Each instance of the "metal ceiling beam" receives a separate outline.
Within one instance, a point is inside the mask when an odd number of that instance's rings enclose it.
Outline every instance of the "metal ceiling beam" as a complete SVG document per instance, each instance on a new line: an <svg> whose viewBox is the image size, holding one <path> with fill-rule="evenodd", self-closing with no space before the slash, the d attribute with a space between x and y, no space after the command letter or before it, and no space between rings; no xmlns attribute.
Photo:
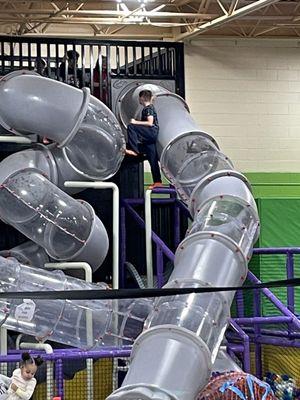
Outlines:
<svg viewBox="0 0 300 400"><path fill-rule="evenodd" d="M175 12L145 11L140 11L135 14L142 17L169 18L200 18L209 19L214 18L218 16L218 14L196 13ZM60 15L87 16L95 16L99 17L104 16L121 17L125 17L129 16L130 12L126 11L108 10L69 10L63 9L65 10L60 10ZM19 14L28 15L37 15L41 16L43 15L51 17L51 16L55 16L55 11L42 9L38 10L34 9L35 10L21 9L18 8L17 11ZM14 10L0 9L0 15L12 14Z"/></svg>
<svg viewBox="0 0 300 400"><path fill-rule="evenodd" d="M275 3L279 2L281 0L257 0L256 2L249 4L238 9L233 11L231 15L224 15L217 18L209 22L203 24L192 32L187 32L179 35L174 39L177 41L185 40L199 34L206 32L211 29L219 27L231 21L235 20L260 9Z"/></svg>

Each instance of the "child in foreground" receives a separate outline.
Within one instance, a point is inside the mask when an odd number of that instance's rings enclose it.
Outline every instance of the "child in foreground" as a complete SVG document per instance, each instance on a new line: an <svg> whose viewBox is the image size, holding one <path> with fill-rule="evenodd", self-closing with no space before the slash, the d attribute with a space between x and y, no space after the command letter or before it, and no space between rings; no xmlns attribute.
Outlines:
<svg viewBox="0 0 300 400"><path fill-rule="evenodd" d="M29 400L33 394L37 382L34 377L38 367L44 362L40 356L34 358L28 353L22 353L22 361L20 367L13 371L12 380L8 390L8 395L7 399L12 400L18 400L22 399L25 400Z"/></svg>

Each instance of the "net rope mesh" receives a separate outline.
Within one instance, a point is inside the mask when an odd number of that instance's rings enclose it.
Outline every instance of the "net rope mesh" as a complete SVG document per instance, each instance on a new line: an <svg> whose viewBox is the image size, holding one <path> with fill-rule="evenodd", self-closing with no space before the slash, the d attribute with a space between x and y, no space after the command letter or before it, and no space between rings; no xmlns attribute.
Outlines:
<svg viewBox="0 0 300 400"><path fill-rule="evenodd" d="M95 400L104 400L113 391L113 358L97 359L92 360L93 372L92 376L87 375L86 361L85 359L67 360L68 359L63 360L63 376L64 396L64 400L86 400L88 397L88 387L90 382L92 388L93 398ZM34 393L32 400L45 400L47 391L46 381L40 379ZM57 394L56 381L54 378L54 393Z"/></svg>
<svg viewBox="0 0 300 400"><path fill-rule="evenodd" d="M229 372L231 373L217 374L212 377L210 381L205 388L201 391L197 397L197 400L218 400L216 399L225 400L275 400L276 398L270 386L265 382L261 381L252 375L241 372Z"/></svg>

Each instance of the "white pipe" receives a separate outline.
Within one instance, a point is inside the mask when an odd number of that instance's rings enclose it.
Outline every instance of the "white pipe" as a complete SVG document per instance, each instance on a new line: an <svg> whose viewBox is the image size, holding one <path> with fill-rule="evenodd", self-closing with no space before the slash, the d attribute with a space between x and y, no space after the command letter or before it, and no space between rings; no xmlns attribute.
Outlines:
<svg viewBox="0 0 300 400"><path fill-rule="evenodd" d="M46 361L46 387L47 392L46 399L48 400L52 400L53 396L53 362L51 361ZM45 351L46 354L53 354L53 349L51 345L46 343L34 343L22 342L24 343L20 343L20 348L23 349L29 349L41 350Z"/></svg>
<svg viewBox="0 0 300 400"><path fill-rule="evenodd" d="M1 327L0 332L0 354L3 355L7 355L7 329ZM7 374L7 363L1 363L0 369L1 367L1 373L6 374Z"/></svg>
<svg viewBox="0 0 300 400"><path fill-rule="evenodd" d="M151 205L151 201L152 189L147 189L145 193L145 229L146 251L146 260L147 282L147 287L150 288L154 286L153 271L153 267L152 244L152 224Z"/></svg>
<svg viewBox="0 0 300 400"><path fill-rule="evenodd" d="M28 138L23 137L19 136L0 136L0 142L14 143L23 144L29 144L33 142Z"/></svg>
<svg viewBox="0 0 300 400"><path fill-rule="evenodd" d="M22 332L21 334L18 335L16 341L16 348L17 350L21 348L20 347L21 340L23 336Z"/></svg>
<svg viewBox="0 0 300 400"><path fill-rule="evenodd" d="M75 269L83 270L85 275L85 281L92 284L92 268L88 263L84 262L68 262L66 263L47 263L43 266L46 268L53 269L51 268L64 270ZM86 359L87 371L87 400L93 400L93 359ZM92 348L93 340L93 324L91 311L87 309L86 314L86 319L87 333L88 343Z"/></svg>
<svg viewBox="0 0 300 400"><path fill-rule="evenodd" d="M21 343L20 344L20 348L23 349L29 349L40 350L44 350L46 354L53 354L53 349L51 345L47 343L35 343L23 342Z"/></svg>
<svg viewBox="0 0 300 400"><path fill-rule="evenodd" d="M113 193L113 283L113 289L119 289L119 189L117 185L111 182L90 182L70 181L66 181L64 185L65 187L82 188L105 189L112 189Z"/></svg>
<svg viewBox="0 0 300 400"><path fill-rule="evenodd" d="M59 269L63 270L74 269L80 269L84 271L85 275L85 281L91 283L92 283L92 269L90 265L88 263L84 262L66 262L62 263L48 263L44 264L44 267L48 269Z"/></svg>

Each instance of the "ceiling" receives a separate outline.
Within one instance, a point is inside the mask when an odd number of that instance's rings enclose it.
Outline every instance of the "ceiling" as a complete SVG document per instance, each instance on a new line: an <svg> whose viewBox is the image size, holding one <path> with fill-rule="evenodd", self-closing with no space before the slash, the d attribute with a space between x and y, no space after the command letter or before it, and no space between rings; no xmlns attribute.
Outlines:
<svg viewBox="0 0 300 400"><path fill-rule="evenodd" d="M0 0L0 34L19 35L34 35L90 37L141 39L160 39L182 41L202 36L219 37L270 38L274 37L287 38L300 38L300 0L137 0L57 1L33 0L29 1L17 0Z"/></svg>

